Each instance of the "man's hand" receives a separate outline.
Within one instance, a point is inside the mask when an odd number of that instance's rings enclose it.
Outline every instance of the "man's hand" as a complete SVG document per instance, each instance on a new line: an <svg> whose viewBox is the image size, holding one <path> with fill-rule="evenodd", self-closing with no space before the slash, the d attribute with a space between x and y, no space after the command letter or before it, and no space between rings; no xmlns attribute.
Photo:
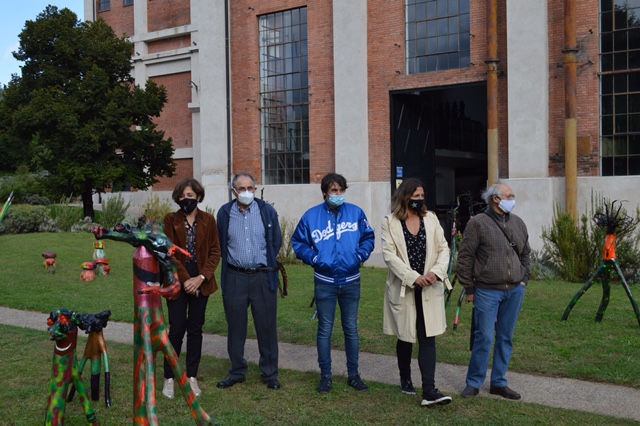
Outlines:
<svg viewBox="0 0 640 426"><path fill-rule="evenodd" d="M189 278L183 285L185 292L192 295L196 295L198 294L198 290L201 285L203 281L199 276Z"/></svg>
<svg viewBox="0 0 640 426"><path fill-rule="evenodd" d="M474 294L467 294L466 297L466 302L469 303L473 303L474 301Z"/></svg>

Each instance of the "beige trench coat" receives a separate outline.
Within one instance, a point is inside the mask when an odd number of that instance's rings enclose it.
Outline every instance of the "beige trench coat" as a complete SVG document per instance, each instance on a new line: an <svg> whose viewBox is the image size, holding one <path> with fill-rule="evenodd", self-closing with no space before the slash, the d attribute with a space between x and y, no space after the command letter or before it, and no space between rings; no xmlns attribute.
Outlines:
<svg viewBox="0 0 640 426"><path fill-rule="evenodd" d="M401 223L394 215L389 215L384 218L381 233L383 257L388 268L388 274L384 302L384 313L383 332L390 335L394 335L400 340L413 343L417 342L416 309L413 289L415 281L421 274L411 269ZM447 272L450 251L441 226L434 212L430 212L423 218L426 234L427 246L424 276L431 270L439 279L431 286L422 289L422 299L426 333L428 337L436 336L444 333L446 329L446 322L444 300L444 288L443 279L448 285Z"/></svg>

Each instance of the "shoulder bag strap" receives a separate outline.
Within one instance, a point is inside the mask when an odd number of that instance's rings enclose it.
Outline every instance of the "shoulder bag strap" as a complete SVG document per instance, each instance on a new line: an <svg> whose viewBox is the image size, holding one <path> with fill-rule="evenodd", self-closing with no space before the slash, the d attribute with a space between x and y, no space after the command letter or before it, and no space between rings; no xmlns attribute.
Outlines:
<svg viewBox="0 0 640 426"><path fill-rule="evenodd" d="M498 222L494 217L489 214L485 212L486 215L492 219L497 226L502 232L504 234L510 245L518 256L520 256L520 254L518 250L516 242L511 239L507 234L505 230Z"/></svg>

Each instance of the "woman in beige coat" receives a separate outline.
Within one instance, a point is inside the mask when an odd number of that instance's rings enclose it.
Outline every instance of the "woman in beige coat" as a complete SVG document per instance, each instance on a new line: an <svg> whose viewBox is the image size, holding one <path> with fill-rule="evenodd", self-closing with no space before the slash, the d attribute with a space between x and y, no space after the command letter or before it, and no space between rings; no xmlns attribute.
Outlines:
<svg viewBox="0 0 640 426"><path fill-rule="evenodd" d="M451 402L451 397L442 395L435 386L436 351L435 336L443 334L446 328L446 322L444 306L444 280L448 285L447 272L450 251L441 226L435 214L427 210L424 201L424 187L418 179L409 178L403 181L393 194L391 206L392 214L385 217L382 226L382 242L383 256L389 270L385 295L383 333L398 337L396 348L402 392L409 394L416 394L411 378L411 358L413 342L419 343L418 362L422 378L423 406L437 404L445 405Z"/></svg>

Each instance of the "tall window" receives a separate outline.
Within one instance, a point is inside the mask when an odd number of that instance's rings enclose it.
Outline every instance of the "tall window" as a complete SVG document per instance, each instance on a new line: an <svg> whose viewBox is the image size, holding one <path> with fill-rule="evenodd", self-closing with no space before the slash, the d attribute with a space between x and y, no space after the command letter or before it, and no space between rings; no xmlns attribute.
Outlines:
<svg viewBox="0 0 640 426"><path fill-rule="evenodd" d="M98 11L103 11L110 10L110 0L98 0Z"/></svg>
<svg viewBox="0 0 640 426"><path fill-rule="evenodd" d="M406 0L406 68L408 74L413 74L453 69L466 68L470 66L470 33L469 0Z"/></svg>
<svg viewBox="0 0 640 426"><path fill-rule="evenodd" d="M308 66L307 45L307 8L301 8L262 16L259 18L260 46L260 106L263 177L265 184L280 184L309 183L309 124Z"/></svg>
<svg viewBox="0 0 640 426"><path fill-rule="evenodd" d="M640 0L601 0L600 21L601 32L600 37L601 93L600 117L601 145L601 175L609 176L640 175Z"/></svg>

